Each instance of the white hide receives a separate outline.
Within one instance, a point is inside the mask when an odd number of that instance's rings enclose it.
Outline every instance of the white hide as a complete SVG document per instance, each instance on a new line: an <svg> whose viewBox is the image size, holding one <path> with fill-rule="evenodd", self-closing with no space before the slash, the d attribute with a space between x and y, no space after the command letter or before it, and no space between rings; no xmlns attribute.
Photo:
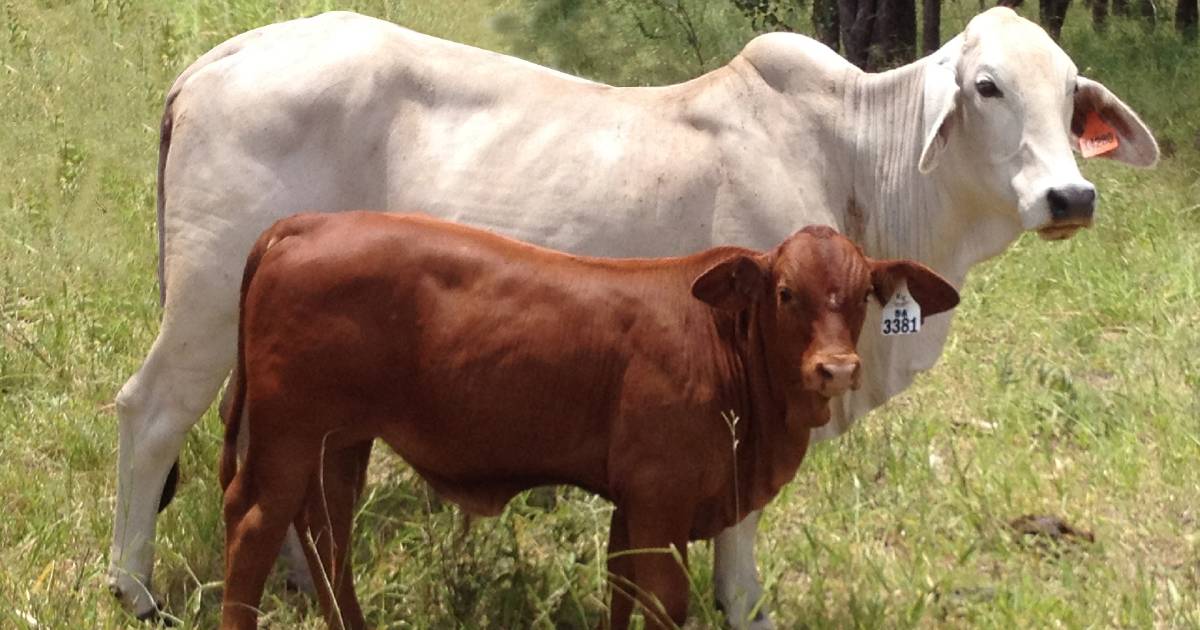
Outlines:
<svg viewBox="0 0 1200 630"><path fill-rule="evenodd" d="M622 89L584 81L513 58L429 37L371 18L340 12L264 27L218 46L183 73L167 97L173 132L165 164L162 268L166 287L162 329L145 363L117 396L121 423L117 509L110 571L115 588L137 613L153 609L148 585L159 491L187 431L214 399L233 362L238 287L245 256L257 235L276 219L301 210L369 209L423 211L569 252L608 256L665 256L697 251L720 243L768 249L807 223L831 224L859 241L870 256L917 258L961 286L971 265L1003 251L1023 230L1048 227L1047 187L1084 183L1072 156L1070 128L1076 71L1069 58L1037 27L1006 9L992 9L933 56L887 74L864 74L818 42L792 33L757 37L727 65L681 85ZM932 317L916 337L880 337L875 307L862 337L863 387L835 403L835 418L818 438L836 436L935 363L948 331L950 315ZM717 539L716 593L736 627L770 627L766 616L748 625L744 616L761 595L753 562L754 516ZM1137 117L1099 84L1087 81L1087 91L1124 134L1118 160L1152 164L1158 149ZM984 72L1005 92L1002 98L983 99L973 86Z"/></svg>

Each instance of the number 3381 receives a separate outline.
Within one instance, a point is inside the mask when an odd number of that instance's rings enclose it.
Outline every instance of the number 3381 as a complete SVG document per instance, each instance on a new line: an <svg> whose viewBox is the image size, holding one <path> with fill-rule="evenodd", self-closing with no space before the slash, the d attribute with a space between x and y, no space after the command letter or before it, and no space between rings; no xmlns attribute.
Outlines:
<svg viewBox="0 0 1200 630"><path fill-rule="evenodd" d="M902 309L898 309L892 312L892 316L882 320L882 333L886 335L909 334L916 333L919 329L919 322L916 316L910 316L907 310Z"/></svg>

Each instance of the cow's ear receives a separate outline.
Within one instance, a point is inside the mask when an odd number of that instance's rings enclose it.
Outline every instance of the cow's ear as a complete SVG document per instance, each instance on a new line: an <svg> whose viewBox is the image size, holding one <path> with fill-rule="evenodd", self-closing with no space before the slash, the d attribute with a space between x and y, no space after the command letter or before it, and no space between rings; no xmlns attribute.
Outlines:
<svg viewBox="0 0 1200 630"><path fill-rule="evenodd" d="M926 175L935 169L947 144L949 135L952 129L960 93L957 71L958 62L961 55L962 40L960 35L947 43L926 66L924 79L923 106L923 135L924 141L918 165L919 171Z"/></svg>
<svg viewBox="0 0 1200 630"><path fill-rule="evenodd" d="M1080 76L1076 80L1073 115L1071 123L1072 143L1075 150L1079 151L1079 136L1083 135L1089 116L1095 114L1116 133L1118 145L1115 149L1097 156L1112 159L1139 167L1151 167L1158 161L1159 149L1153 136L1136 113L1099 82Z"/></svg>
<svg viewBox="0 0 1200 630"><path fill-rule="evenodd" d="M732 312L738 312L748 307L761 292L769 272L764 261L756 257L739 254L725 260L710 268L694 280L691 290L693 296L717 309Z"/></svg>
<svg viewBox="0 0 1200 630"><path fill-rule="evenodd" d="M952 309L959 303L959 293L951 283L934 271L923 264L910 260L892 260L870 261L872 281L876 297L881 304L886 304L891 298L896 287L902 279L907 281L908 291L920 306L922 315L926 317Z"/></svg>

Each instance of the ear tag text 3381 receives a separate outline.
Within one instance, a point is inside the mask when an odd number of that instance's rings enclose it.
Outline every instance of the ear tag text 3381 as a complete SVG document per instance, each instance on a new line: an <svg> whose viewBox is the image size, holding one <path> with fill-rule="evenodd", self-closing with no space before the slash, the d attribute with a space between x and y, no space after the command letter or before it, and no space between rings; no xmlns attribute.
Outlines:
<svg viewBox="0 0 1200 630"><path fill-rule="evenodd" d="M886 336L915 334L920 331L921 321L921 315L920 306L908 291L906 280L901 280L887 304L883 307L881 319L881 333Z"/></svg>

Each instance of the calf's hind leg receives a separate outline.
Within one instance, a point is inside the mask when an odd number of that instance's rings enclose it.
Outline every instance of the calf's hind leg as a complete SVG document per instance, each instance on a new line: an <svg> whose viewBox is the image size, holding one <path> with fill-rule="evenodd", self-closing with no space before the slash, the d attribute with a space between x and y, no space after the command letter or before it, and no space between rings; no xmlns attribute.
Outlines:
<svg viewBox="0 0 1200 630"><path fill-rule="evenodd" d="M303 513L296 523L296 529L305 540L303 545L321 606L330 628L352 630L367 628L354 588L351 550L353 521L355 506L365 484L367 466L372 444L368 441L336 451L323 452L321 467L309 484Z"/></svg>
<svg viewBox="0 0 1200 630"><path fill-rule="evenodd" d="M307 559L295 527L289 526L283 545L281 556L286 569L288 587L310 596L316 596L316 588L311 576ZM227 385L218 407L223 425L228 426L230 417L234 387ZM239 438L239 464L245 459L246 435L246 423L243 421ZM236 366L227 383L236 383L238 376Z"/></svg>
<svg viewBox="0 0 1200 630"><path fill-rule="evenodd" d="M288 440L285 432L257 444L252 438L245 464L240 467L226 492L224 510L226 526L226 565L221 626L222 630L250 630L256 627L258 608L266 579L280 550L288 525L295 521L303 506L309 482L316 468L319 444L314 447L297 440Z"/></svg>

